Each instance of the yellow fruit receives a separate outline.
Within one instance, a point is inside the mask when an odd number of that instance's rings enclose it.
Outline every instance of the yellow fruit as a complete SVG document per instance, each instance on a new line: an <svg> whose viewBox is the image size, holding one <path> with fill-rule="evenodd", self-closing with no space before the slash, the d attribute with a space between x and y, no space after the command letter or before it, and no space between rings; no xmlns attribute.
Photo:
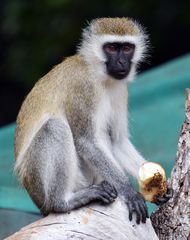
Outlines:
<svg viewBox="0 0 190 240"><path fill-rule="evenodd" d="M165 172L161 165L157 163L151 162L146 162L140 167L139 172L139 185L141 194L143 195L146 201L152 202L156 202L156 196L158 195L162 197L166 192L167 190L167 182Z"/></svg>

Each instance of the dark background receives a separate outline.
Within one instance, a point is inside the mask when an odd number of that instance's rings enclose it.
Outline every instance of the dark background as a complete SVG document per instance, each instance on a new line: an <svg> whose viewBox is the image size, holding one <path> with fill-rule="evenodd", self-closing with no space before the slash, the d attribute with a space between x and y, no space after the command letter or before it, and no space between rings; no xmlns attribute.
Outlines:
<svg viewBox="0 0 190 240"><path fill-rule="evenodd" d="M147 31L150 36L151 46L151 57L148 64L143 64L141 71L148 69L186 53L190 50L190 1L174 0L162 0L158 1L148 0L144 1L130 0L112 0L108 1L104 0L79 0L40 0L0 0L0 19L1 23L0 28L0 126L14 122L22 101L37 80L50 70L53 66L60 62L64 57L74 54L81 35L81 28L85 27L87 20L89 21L94 18L105 16L113 17L117 16L121 17L126 16L131 17L138 20L142 25L146 26Z"/></svg>

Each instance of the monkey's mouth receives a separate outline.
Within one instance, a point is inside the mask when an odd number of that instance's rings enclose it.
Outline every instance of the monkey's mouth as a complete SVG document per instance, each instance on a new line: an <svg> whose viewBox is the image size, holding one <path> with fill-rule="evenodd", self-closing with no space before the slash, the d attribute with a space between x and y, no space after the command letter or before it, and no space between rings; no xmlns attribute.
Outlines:
<svg viewBox="0 0 190 240"><path fill-rule="evenodd" d="M124 70L120 71L118 71L113 74L112 72L112 77L114 77L116 79L120 80L125 78L128 74L128 72Z"/></svg>
<svg viewBox="0 0 190 240"><path fill-rule="evenodd" d="M123 70L121 71L119 71L118 74L121 75L126 75L127 73L127 71Z"/></svg>
<svg viewBox="0 0 190 240"><path fill-rule="evenodd" d="M128 72L129 71L123 70L119 71L117 73L118 77L119 75L122 79L123 76L123 78L127 76Z"/></svg>
<svg viewBox="0 0 190 240"><path fill-rule="evenodd" d="M108 68L108 74L112 77L118 80L120 80L126 78L126 77L128 74L128 70L126 69L111 69L111 70L110 72Z"/></svg>

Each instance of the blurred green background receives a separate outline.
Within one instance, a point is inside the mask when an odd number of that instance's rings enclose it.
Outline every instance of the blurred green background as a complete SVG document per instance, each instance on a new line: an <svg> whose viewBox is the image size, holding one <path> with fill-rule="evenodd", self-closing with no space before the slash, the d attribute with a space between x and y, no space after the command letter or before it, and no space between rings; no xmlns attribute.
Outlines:
<svg viewBox="0 0 190 240"><path fill-rule="evenodd" d="M75 53L76 45L80 42L81 30L93 18L105 16L127 16L138 20L146 29L150 39L150 56L147 63L142 64L139 70L140 76L129 86L129 125L133 142L144 156L148 160L161 162L169 175L174 163L180 127L184 118L184 110L185 88L190 87L190 56L189 52L190 34L190 1L162 1L113 0L109 1L103 0L90 1L58 0L31 1L23 0L1 0L0 5L0 50L0 134L0 239L2 239L30 222L40 218L39 213L26 193L20 188L13 173L14 157L13 147L14 143L14 121L24 98L36 81L67 56ZM148 206L151 211L153 206Z"/></svg>

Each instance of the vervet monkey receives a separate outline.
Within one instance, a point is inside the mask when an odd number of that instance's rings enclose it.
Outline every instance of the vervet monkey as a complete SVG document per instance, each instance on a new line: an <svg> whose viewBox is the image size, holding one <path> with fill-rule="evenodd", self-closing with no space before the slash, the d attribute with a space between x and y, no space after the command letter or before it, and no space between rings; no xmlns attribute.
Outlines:
<svg viewBox="0 0 190 240"><path fill-rule="evenodd" d="M133 79L137 65L143 59L146 48L146 38L140 25L134 21L127 18L102 18L93 20L83 32L83 39L76 55L67 58L39 80L24 101L18 116L16 125L15 148L16 163L15 168L21 182L28 192L35 203L44 215L53 212L58 213L67 212L97 200L106 203L112 203L117 196L123 198L129 210L129 219L132 220L132 214L136 212L136 223L145 222L148 215L146 204L141 194L134 190L125 174L125 170L136 177L140 166L145 161L132 144L129 139L127 123L127 82Z"/></svg>

